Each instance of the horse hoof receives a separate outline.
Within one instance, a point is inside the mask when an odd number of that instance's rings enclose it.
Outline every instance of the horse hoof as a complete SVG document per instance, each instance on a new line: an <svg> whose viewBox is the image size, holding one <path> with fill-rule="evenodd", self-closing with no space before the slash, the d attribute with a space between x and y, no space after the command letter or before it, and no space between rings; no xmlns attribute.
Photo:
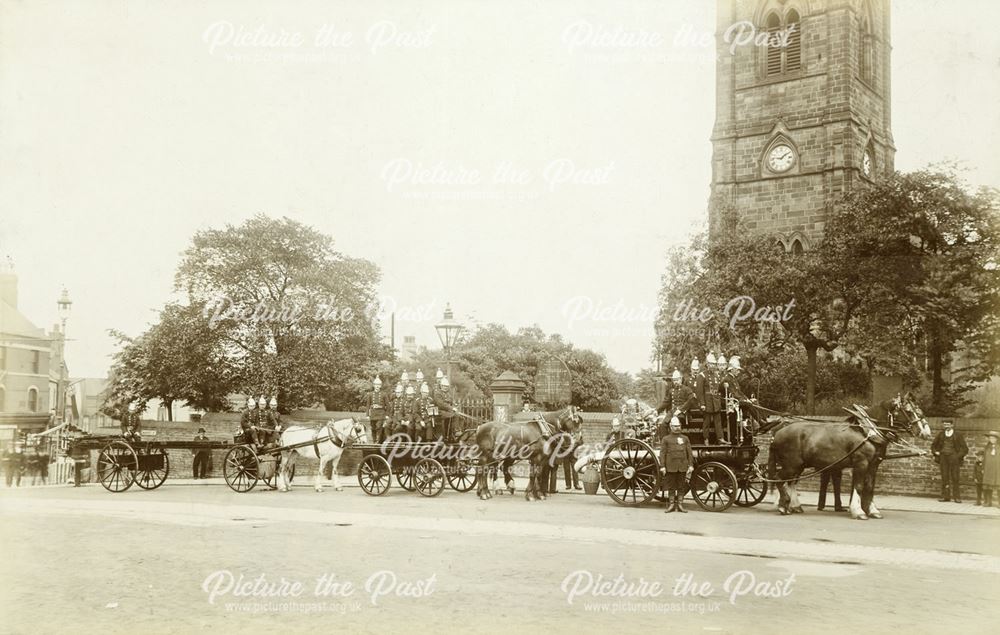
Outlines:
<svg viewBox="0 0 1000 635"><path fill-rule="evenodd" d="M868 520L868 516L867 515L862 513L862 514L859 515L855 517L855 519L860 520Z"/></svg>
<svg viewBox="0 0 1000 635"><path fill-rule="evenodd" d="M877 519L881 519L884 517L879 513L872 513L874 514L869 514L870 518Z"/></svg>
<svg viewBox="0 0 1000 635"><path fill-rule="evenodd" d="M780 515L789 515L790 513L788 509L783 508L779 508L779 511Z"/></svg>
<svg viewBox="0 0 1000 635"><path fill-rule="evenodd" d="M796 506L798 507L792 508L792 513L804 513L804 509L800 506Z"/></svg>
<svg viewBox="0 0 1000 635"><path fill-rule="evenodd" d="M318 489L318 488L314 490L317 493L322 493L323 491L322 489Z"/></svg>
<svg viewBox="0 0 1000 635"><path fill-rule="evenodd" d="M339 491L337 492L343 491L343 487L338 487L334 489L336 490L334 491Z"/></svg>

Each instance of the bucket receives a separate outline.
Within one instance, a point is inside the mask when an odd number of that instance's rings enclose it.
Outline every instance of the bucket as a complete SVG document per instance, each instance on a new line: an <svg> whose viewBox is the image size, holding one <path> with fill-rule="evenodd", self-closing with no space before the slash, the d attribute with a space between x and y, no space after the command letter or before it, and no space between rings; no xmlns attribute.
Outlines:
<svg viewBox="0 0 1000 635"><path fill-rule="evenodd" d="M582 478L582 481L585 494L590 495L595 495L597 494L600 482L600 476L596 464L591 463L587 468Z"/></svg>

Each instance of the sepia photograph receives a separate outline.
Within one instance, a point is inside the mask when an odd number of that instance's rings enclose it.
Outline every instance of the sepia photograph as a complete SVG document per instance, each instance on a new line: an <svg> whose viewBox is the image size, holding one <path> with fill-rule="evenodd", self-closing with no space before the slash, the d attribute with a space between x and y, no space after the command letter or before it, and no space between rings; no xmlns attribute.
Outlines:
<svg viewBox="0 0 1000 635"><path fill-rule="evenodd" d="M1000 5L990 0L208 0L0 0L0 545L0 635L87 633L557 633L996 633L1000 616Z"/></svg>

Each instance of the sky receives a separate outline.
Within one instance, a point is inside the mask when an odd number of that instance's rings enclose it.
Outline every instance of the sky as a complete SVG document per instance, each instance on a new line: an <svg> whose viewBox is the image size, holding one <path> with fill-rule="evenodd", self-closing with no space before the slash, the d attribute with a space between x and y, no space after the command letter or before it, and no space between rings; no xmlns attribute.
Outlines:
<svg viewBox="0 0 1000 635"><path fill-rule="evenodd" d="M434 327L448 302L466 325L495 322L514 328L533 325L604 354L615 369L633 372L650 365L652 326L666 251L704 224L710 180L711 132L714 116L715 2L699 0L500 2L424 0L420 2L94 1L0 1L0 253L12 257L20 280L20 310L46 329L57 321L56 301L64 285L73 301L67 357L72 376L105 377L114 347L108 328L138 336L173 295L173 274L195 231L240 223L256 213L293 218L332 236L339 251L380 266L384 313L396 313L396 338L412 334L420 345L439 346ZM1000 36L1000 5L992 0L892 1L892 117L897 169L912 170L946 159L960 161L973 184L1000 185Z"/></svg>

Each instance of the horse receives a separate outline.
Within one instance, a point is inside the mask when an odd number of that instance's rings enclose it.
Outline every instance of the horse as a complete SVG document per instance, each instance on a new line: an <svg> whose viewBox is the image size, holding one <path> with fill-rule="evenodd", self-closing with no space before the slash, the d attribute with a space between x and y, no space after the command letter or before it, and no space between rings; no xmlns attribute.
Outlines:
<svg viewBox="0 0 1000 635"><path fill-rule="evenodd" d="M313 428L296 425L289 426L282 431L280 438L280 446L290 448L281 452L281 460L278 472L278 486L281 491L291 491L290 475L300 451L304 450L315 453L320 462L315 481L314 488L316 492L323 492L321 480L327 463L332 462L332 480L336 491L343 491L337 472L337 467L345 448L349 447L355 443L369 443L368 433L364 426L354 419L350 418L335 421L331 420L319 428Z"/></svg>
<svg viewBox="0 0 1000 635"><path fill-rule="evenodd" d="M568 406L559 410L536 413L518 413L511 423L487 422L480 425L474 431L474 442L479 452L479 466L477 470L477 494L482 501L492 498L488 476L488 469L494 462L499 462L508 490L513 494L514 488L510 468L516 460L528 460L531 466L528 484L524 494L527 501L546 499L548 471L554 452L552 439L559 439L562 433L575 433L582 424L582 418L574 406ZM548 432L553 432L555 436L549 436Z"/></svg>
<svg viewBox="0 0 1000 635"><path fill-rule="evenodd" d="M804 512L798 499L797 484L805 467L825 472L832 470L836 473L847 467L852 468L852 495L849 509L853 519L883 518L873 501L875 481L878 467L884 458L889 444L897 440L903 431L923 439L931 438L930 427L910 392L882 402L873 408L871 414L862 405L844 409L851 415L843 422L798 421L785 425L776 431L769 449L768 479L779 478L777 508L782 515Z"/></svg>

